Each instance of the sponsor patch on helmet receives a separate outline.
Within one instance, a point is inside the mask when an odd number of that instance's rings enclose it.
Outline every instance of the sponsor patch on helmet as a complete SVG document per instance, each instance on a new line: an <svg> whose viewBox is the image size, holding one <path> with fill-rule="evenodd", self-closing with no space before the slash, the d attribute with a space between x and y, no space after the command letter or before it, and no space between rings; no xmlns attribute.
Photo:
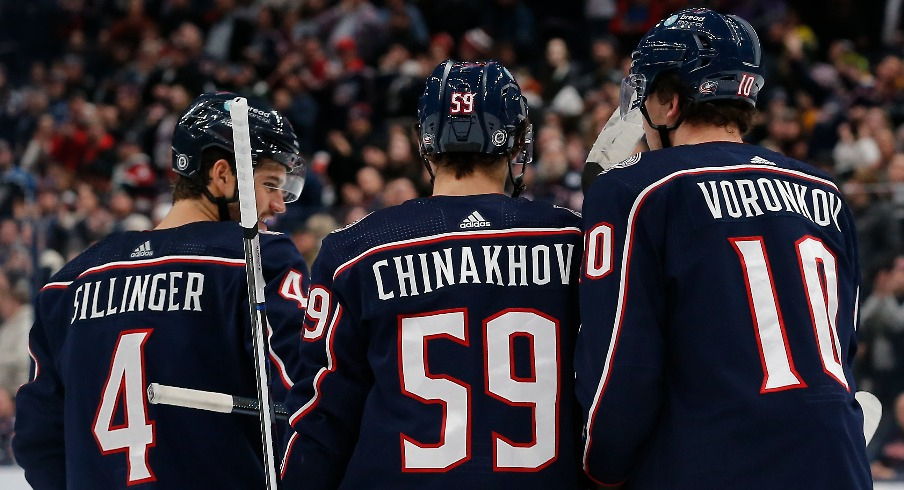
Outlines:
<svg viewBox="0 0 904 490"><path fill-rule="evenodd" d="M179 170L183 171L187 169L189 162L188 157L184 154L180 154L177 156L176 163L176 168Z"/></svg>
<svg viewBox="0 0 904 490"><path fill-rule="evenodd" d="M704 94L715 94L719 84L715 81L709 80L711 81L707 81L700 85L699 89L699 93Z"/></svg>
<svg viewBox="0 0 904 490"><path fill-rule="evenodd" d="M434 140L434 135L431 133L425 133L422 138L422 142L424 147L429 148L433 146Z"/></svg>
<svg viewBox="0 0 904 490"><path fill-rule="evenodd" d="M507 139L507 135L505 131L499 129L494 132L492 136L492 141L495 146L503 146Z"/></svg>

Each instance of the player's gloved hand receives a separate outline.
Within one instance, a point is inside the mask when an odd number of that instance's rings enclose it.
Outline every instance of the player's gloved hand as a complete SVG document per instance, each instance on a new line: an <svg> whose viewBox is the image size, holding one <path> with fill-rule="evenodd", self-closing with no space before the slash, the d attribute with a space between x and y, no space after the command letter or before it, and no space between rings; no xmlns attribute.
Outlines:
<svg viewBox="0 0 904 490"><path fill-rule="evenodd" d="M644 135L642 120L642 115L639 110L631 111L624 118L620 114L619 108L616 109L600 132L589 153L582 174L582 188L585 192L592 182L599 173L624 160L634 154L637 146Z"/></svg>

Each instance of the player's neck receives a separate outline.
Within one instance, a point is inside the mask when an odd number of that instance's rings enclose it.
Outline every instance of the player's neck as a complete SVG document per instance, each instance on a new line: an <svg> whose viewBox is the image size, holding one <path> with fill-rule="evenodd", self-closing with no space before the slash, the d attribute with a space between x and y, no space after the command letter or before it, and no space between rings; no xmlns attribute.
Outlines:
<svg viewBox="0 0 904 490"><path fill-rule="evenodd" d="M446 169L437 169L433 190L433 196L441 195L456 196L487 194L491 194L495 193L500 194L504 193L504 180L477 170L470 175L460 178L456 178L453 171L446 171Z"/></svg>
<svg viewBox="0 0 904 490"><path fill-rule="evenodd" d="M211 203L202 197L197 199L182 199L175 202L170 210L167 214L154 229L165 229L178 227L190 223L204 221L218 221L218 212L216 206Z"/></svg>
<svg viewBox="0 0 904 490"><path fill-rule="evenodd" d="M736 126L695 125L691 125L685 122L680 125L672 134L673 146L688 145L710 142L719 141L742 143L742 135Z"/></svg>

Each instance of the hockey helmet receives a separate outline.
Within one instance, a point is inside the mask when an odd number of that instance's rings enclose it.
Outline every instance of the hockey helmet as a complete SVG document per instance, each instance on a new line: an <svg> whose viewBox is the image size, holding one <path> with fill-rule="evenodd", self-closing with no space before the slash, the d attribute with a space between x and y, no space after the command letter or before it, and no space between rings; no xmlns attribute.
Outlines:
<svg viewBox="0 0 904 490"><path fill-rule="evenodd" d="M680 11L657 23L641 40L633 53L629 74L622 82L620 109L622 116L641 107L649 94L650 89L661 74L674 71L685 86L684 97L694 102L704 102L716 100L742 100L754 106L758 94L764 83L761 47L757 34L749 23L735 15L723 15L705 8L693 8Z"/></svg>
<svg viewBox="0 0 904 490"><path fill-rule="evenodd" d="M457 152L472 152L493 155L512 155L520 136L530 140L527 103L517 82L507 69L496 61L476 62L455 62L448 60L437 66L427 79L425 89L419 100L418 115L420 153L425 156ZM521 141L524 163L529 163L532 151L528 141Z"/></svg>
<svg viewBox="0 0 904 490"><path fill-rule="evenodd" d="M210 92L198 96L181 116L175 128L172 143L173 169L177 174L204 183L200 173L202 154L207 148L218 147L234 154L233 131L229 105L237 95L229 92ZM305 167L296 135L287 118L265 104L248 99L248 115L251 144L252 164L256 165L263 159L271 159L285 166L287 170L286 182L280 187L285 202L292 202L298 199L304 184Z"/></svg>

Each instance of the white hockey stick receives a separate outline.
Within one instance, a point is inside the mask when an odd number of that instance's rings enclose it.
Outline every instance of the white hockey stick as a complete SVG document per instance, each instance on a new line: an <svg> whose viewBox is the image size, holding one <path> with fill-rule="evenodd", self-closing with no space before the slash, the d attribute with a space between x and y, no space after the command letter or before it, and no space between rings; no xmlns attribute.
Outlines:
<svg viewBox="0 0 904 490"><path fill-rule="evenodd" d="M229 395L222 393L204 391L165 385L154 383L150 383L147 388L147 398L149 403L182 407L224 413L230 413L259 416L260 412L260 403L257 399ZM285 407L277 403L274 407L274 413L277 419L285 420L289 417Z"/></svg>
<svg viewBox="0 0 904 490"><path fill-rule="evenodd" d="M232 119L240 211L240 221L244 235L244 248L256 371L257 393L260 404L260 419L267 489L272 490L277 488L275 461L273 451L272 404L269 388L269 373L266 354L269 350L264 332L269 330L265 310L264 282L262 274L258 228L258 215L256 202L248 117L248 104L246 98L236 97L229 105L230 114Z"/></svg>
<svg viewBox="0 0 904 490"><path fill-rule="evenodd" d="M870 442L877 429L881 419L882 410L882 406L879 400L871 393L864 391L859 391L854 395L862 409L864 417L864 426L863 428L866 445Z"/></svg>

